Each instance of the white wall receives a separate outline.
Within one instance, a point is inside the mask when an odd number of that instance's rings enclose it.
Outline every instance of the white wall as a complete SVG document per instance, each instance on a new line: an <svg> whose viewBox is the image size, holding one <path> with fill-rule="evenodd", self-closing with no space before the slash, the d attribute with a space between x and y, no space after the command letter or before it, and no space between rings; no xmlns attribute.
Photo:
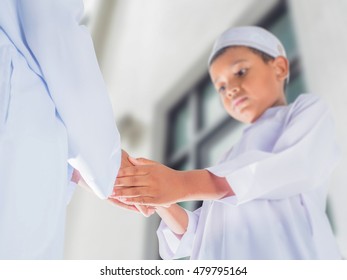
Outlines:
<svg viewBox="0 0 347 280"><path fill-rule="evenodd" d="M332 0L328 1L324 0L290 0L292 13L299 45L302 55L304 70L309 90L322 96L329 102L335 116L338 137L341 147L343 156L340 164L334 175L330 192L330 204L334 226L339 243L345 258L347 258L347 179L347 95L347 34L346 30L347 24L347 1L341 0Z"/></svg>

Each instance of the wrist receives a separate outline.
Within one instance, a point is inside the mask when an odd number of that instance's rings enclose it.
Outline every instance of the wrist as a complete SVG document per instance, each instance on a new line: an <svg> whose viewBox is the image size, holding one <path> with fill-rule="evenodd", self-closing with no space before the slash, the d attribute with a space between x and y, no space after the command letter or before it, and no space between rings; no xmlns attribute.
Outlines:
<svg viewBox="0 0 347 280"><path fill-rule="evenodd" d="M190 183L191 171L177 171L179 176L178 175L179 181L177 185L178 189L177 190L178 197L176 201L176 203L178 202L190 200L191 196L193 195L191 185L190 187Z"/></svg>
<svg viewBox="0 0 347 280"><path fill-rule="evenodd" d="M183 171L182 172L182 200L179 201L194 200L213 200L220 199L226 196L234 195L231 188L228 183L226 179L221 177L216 176L208 171L204 169L201 170Z"/></svg>
<svg viewBox="0 0 347 280"><path fill-rule="evenodd" d="M201 182L204 182L206 178L204 178L204 173L199 170L191 170L189 171L180 171L181 175L181 180L179 192L180 192L180 199L177 201L182 201L199 200L201 195L204 190L201 189Z"/></svg>

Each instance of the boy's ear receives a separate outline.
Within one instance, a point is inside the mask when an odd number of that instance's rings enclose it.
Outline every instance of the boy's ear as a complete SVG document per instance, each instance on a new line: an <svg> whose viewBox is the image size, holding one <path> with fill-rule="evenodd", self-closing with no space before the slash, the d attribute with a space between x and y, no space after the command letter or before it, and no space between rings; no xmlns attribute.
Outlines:
<svg viewBox="0 0 347 280"><path fill-rule="evenodd" d="M287 78L289 71L289 64L288 60L284 57L282 56L280 56L274 59L273 65L275 69L276 76L277 76L279 80L284 80Z"/></svg>

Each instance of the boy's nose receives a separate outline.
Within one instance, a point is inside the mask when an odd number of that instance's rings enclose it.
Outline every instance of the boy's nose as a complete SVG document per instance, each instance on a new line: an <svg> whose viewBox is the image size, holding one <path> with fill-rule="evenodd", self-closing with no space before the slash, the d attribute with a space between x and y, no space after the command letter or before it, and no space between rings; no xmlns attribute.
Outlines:
<svg viewBox="0 0 347 280"><path fill-rule="evenodd" d="M234 87L230 87L228 90L227 94L228 98L233 99L239 92L239 87L237 86L232 86Z"/></svg>

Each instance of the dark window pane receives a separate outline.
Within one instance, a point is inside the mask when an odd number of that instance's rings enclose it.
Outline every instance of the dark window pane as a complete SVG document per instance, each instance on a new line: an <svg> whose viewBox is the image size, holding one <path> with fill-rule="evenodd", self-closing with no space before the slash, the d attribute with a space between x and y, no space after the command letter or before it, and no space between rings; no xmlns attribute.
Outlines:
<svg viewBox="0 0 347 280"><path fill-rule="evenodd" d="M290 61L298 55L297 47L295 38L292 26L289 15L287 12L270 26L269 27L269 31L271 32L276 36L277 36L284 46L287 56L288 60Z"/></svg>
<svg viewBox="0 0 347 280"><path fill-rule="evenodd" d="M188 157L185 157L184 159L180 161L176 164L172 166L171 167L176 170L189 170L193 169L193 167L191 163L191 162Z"/></svg>
<svg viewBox="0 0 347 280"><path fill-rule="evenodd" d="M190 211L194 211L195 210L200 206L201 202L199 201L187 201L183 202L179 202L178 204L182 207Z"/></svg>
<svg viewBox="0 0 347 280"><path fill-rule="evenodd" d="M186 100L176 107L172 114L171 119L171 123L169 123L170 131L169 136L170 134L170 144L169 155L176 152L187 145L191 139L192 125L192 118L189 106L188 100Z"/></svg>
<svg viewBox="0 0 347 280"><path fill-rule="evenodd" d="M298 75L294 80L289 83L287 88L286 93L288 103L290 103L294 101L297 97L299 95L303 93L305 93L305 88L304 81L302 75Z"/></svg>
<svg viewBox="0 0 347 280"><path fill-rule="evenodd" d="M204 128L209 127L219 121L223 119L227 114L224 109L221 101L219 96L211 82L209 82L205 84L205 85L201 90L201 96L200 94L201 102L201 106L200 110L201 114L200 119L201 117L201 128Z"/></svg>

